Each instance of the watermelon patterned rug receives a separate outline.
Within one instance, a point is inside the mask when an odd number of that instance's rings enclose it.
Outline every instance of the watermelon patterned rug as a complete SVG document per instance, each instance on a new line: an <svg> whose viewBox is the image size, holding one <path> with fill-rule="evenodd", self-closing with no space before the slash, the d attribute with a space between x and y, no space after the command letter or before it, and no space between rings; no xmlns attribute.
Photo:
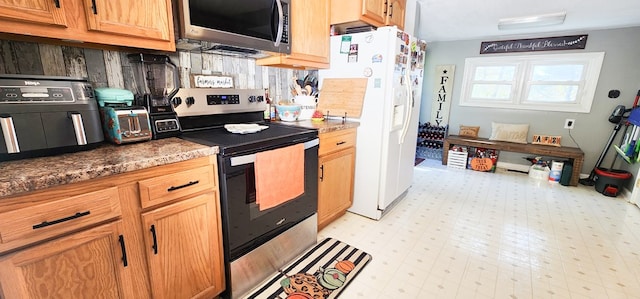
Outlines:
<svg viewBox="0 0 640 299"><path fill-rule="evenodd" d="M347 286L372 258L370 254L335 239L325 238L294 261L286 265L277 273L268 278L265 282L244 298L249 299L314 299L318 298L323 299L337 298L340 292Z"/></svg>

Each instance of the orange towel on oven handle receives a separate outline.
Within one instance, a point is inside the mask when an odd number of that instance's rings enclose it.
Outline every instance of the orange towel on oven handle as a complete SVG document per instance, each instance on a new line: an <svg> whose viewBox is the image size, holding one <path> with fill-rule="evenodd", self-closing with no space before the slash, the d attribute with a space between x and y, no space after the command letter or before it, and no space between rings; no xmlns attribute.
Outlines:
<svg viewBox="0 0 640 299"><path fill-rule="evenodd" d="M257 153L254 166L255 171L256 191L256 202L259 206L260 211L275 207L299 196L304 192L304 144L300 143L292 146Z"/></svg>

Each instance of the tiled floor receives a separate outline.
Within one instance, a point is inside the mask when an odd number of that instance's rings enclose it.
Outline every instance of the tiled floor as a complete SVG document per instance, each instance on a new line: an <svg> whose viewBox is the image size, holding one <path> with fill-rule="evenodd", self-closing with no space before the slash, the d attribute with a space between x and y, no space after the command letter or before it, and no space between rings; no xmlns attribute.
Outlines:
<svg viewBox="0 0 640 299"><path fill-rule="evenodd" d="M623 197L611 198L597 193L592 186L567 187L531 179L526 175L512 172L483 173L467 170L448 169L428 159L415 168L414 182L407 196L379 222L349 213L319 232L319 239L330 236L369 252L374 258L341 295L340 298L549 298L640 298L640 208L626 202Z"/></svg>

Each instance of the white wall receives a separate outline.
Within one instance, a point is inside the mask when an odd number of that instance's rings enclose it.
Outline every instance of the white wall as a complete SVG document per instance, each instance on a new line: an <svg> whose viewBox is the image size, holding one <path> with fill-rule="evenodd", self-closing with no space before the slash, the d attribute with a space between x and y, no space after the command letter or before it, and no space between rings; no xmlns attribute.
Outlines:
<svg viewBox="0 0 640 299"><path fill-rule="evenodd" d="M491 132L491 122L516 123L526 123L530 124L529 137L530 142L533 134L562 135L562 144L568 146L576 146L563 126L566 118L576 119L575 128L570 132L585 154L585 163L581 172L588 175L594 167L599 156L612 132L614 125L608 122L608 117L617 105L632 106L636 94L640 88L640 27L628 28L556 34L546 34L538 37L580 34L589 34L585 50L571 50L575 52L606 52L591 111L587 114L581 113L550 112L469 107L459 107L459 99L463 75L465 57L478 57L481 40L434 42L427 45L425 76L420 121L425 122L429 121L432 106L435 65L455 64L456 68L450 116L450 134L457 134L459 125L472 125L481 127L479 137L489 137ZM500 161L528 165L527 161L521 158L527 154L500 153ZM614 168L632 169L632 173L637 173L637 166L630 166L618 159ZM604 160L603 167L609 168L615 156L613 148ZM612 88L622 91L618 99L610 99L607 95ZM529 55L546 54L551 52L533 52ZM557 51L557 53L569 53L572 51Z"/></svg>
<svg viewBox="0 0 640 299"><path fill-rule="evenodd" d="M417 28L418 24L415 23L419 21L417 7L417 0L407 0L405 10L405 18L404 31L412 35L413 36L417 36Z"/></svg>

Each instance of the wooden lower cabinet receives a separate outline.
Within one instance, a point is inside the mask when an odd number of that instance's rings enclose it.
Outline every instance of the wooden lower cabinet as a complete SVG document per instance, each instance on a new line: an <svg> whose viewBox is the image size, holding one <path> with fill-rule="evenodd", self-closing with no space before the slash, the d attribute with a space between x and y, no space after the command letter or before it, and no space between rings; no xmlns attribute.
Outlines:
<svg viewBox="0 0 640 299"><path fill-rule="evenodd" d="M356 150L355 146L356 136L356 128L326 133L322 133L318 136L320 140L319 159L318 182L318 229L320 230L336 219L343 215L352 204L353 200L354 177L355 171L355 158Z"/></svg>
<svg viewBox="0 0 640 299"><path fill-rule="evenodd" d="M124 264L125 247L121 246L121 221L114 222L41 244L0 258L0 279L2 286L1 298L132 298L131 290L124 281L128 280L132 274Z"/></svg>
<svg viewBox="0 0 640 299"><path fill-rule="evenodd" d="M220 235L216 233L220 230L220 222L217 211L219 211L217 195L213 193L206 193L201 195L144 213L142 217L144 225L148 232L145 237L148 251L147 255L148 259L153 298L211 298L224 290L224 276L217 269L224 269L221 251L217 245L221 242Z"/></svg>
<svg viewBox="0 0 640 299"><path fill-rule="evenodd" d="M355 148L352 147L347 149L331 154L319 158L320 172L318 187L319 191L318 208L318 224L320 229L324 227L337 218L343 215L352 204L355 157Z"/></svg>
<svg viewBox="0 0 640 299"><path fill-rule="evenodd" d="M42 234L27 233L24 238L0 238L0 299L47 298L130 298L135 299L154 298L213 298L220 294L225 288L216 157L210 156L52 188L0 199L0 216L10 216L19 211L29 217L28 211L34 211L28 221L0 221L0 232L38 230L42 229ZM172 176L165 186L155 186L169 192L144 193L150 198L143 199L140 186L147 186L161 176ZM69 207L68 201L78 204L78 213ZM87 206L84 201L103 204Z"/></svg>

